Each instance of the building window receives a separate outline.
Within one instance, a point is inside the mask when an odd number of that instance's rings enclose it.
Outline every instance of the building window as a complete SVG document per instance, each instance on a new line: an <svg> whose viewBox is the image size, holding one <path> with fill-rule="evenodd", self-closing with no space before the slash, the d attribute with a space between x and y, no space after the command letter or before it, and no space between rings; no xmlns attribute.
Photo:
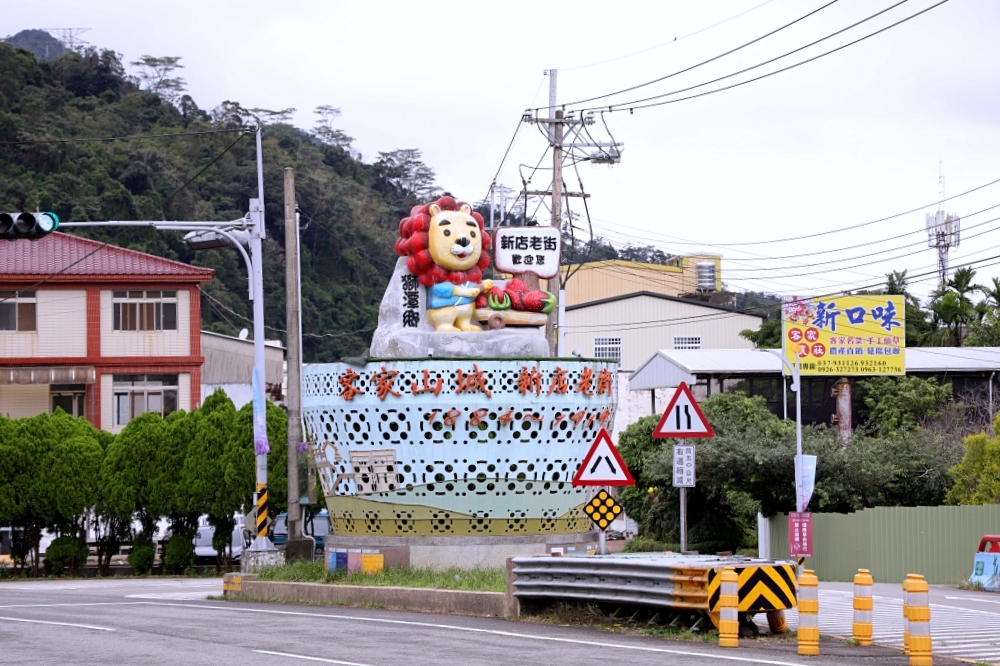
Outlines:
<svg viewBox="0 0 1000 666"><path fill-rule="evenodd" d="M66 384L55 384L50 385L51 407L52 414L57 410L55 409L60 408L69 415L75 417L83 417L87 414L85 413L86 397L86 385Z"/></svg>
<svg viewBox="0 0 1000 666"><path fill-rule="evenodd" d="M148 331L177 330L177 291L113 291L113 301L114 331Z"/></svg>
<svg viewBox="0 0 1000 666"><path fill-rule="evenodd" d="M621 361L621 349L622 345L620 337L594 337L594 358Z"/></svg>
<svg viewBox="0 0 1000 666"><path fill-rule="evenodd" d="M154 412L164 417L178 409L178 375L113 375L114 413L114 424L118 426L125 425L133 418L147 412Z"/></svg>
<svg viewBox="0 0 1000 666"><path fill-rule="evenodd" d="M692 350L701 349L701 336L674 336L673 341L673 348L676 350Z"/></svg>
<svg viewBox="0 0 1000 666"><path fill-rule="evenodd" d="M36 291L0 291L0 331L36 331Z"/></svg>

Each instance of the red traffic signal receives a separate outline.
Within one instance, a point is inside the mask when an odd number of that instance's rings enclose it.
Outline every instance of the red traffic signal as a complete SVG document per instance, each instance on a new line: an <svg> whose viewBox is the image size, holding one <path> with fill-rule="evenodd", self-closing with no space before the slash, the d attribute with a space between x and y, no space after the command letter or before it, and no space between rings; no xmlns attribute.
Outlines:
<svg viewBox="0 0 1000 666"><path fill-rule="evenodd" d="M13 212L11 213L0 213L0 240L12 240L23 239L36 240L59 228L59 218L54 212L47 212L34 213L26 212Z"/></svg>

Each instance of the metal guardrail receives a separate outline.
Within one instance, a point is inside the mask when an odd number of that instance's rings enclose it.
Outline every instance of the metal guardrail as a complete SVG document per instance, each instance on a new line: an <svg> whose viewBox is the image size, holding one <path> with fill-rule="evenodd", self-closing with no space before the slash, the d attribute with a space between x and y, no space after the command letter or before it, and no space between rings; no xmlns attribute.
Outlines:
<svg viewBox="0 0 1000 666"><path fill-rule="evenodd" d="M571 600L663 608L704 613L717 622L718 574L726 565L735 567L740 578L739 592L740 610L750 612L766 612L796 607L795 563L733 557L638 555L634 556L590 556L526 557L514 558L514 597L525 599Z"/></svg>

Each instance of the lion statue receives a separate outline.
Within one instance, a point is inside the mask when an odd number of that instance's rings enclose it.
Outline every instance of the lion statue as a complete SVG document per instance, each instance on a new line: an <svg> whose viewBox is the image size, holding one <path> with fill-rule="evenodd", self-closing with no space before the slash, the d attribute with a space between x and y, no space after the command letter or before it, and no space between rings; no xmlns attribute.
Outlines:
<svg viewBox="0 0 1000 666"><path fill-rule="evenodd" d="M428 290L427 317L437 332L482 332L480 326L472 321L475 301L481 292L492 290L492 280L482 280L482 272L489 264L490 237L484 231L484 221L479 213L473 212L469 204L456 201L453 197L446 195L436 201L414 207L407 218L402 219L399 226L400 238L396 241L395 250L401 256L406 256L408 268Z"/></svg>

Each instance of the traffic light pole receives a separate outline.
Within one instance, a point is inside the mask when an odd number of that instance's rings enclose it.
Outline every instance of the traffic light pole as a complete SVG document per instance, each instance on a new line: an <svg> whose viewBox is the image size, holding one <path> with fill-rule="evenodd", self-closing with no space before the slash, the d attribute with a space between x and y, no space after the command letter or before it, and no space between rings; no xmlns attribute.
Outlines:
<svg viewBox="0 0 1000 666"><path fill-rule="evenodd" d="M165 231L194 231L218 241L214 247L237 249L247 265L249 285L249 297L253 304L254 370L259 390L263 395L265 382L265 365L262 240L265 236L263 194L263 179L261 141L261 133L259 127L256 132L258 197L250 200L249 212L245 217L231 221L122 221L72 222L60 223L59 228L84 227L149 227ZM250 547L249 551L271 551L275 549L267 534L267 462L266 415L255 410L254 421L256 464L256 491L254 497L255 515L257 523L252 530L255 536ZM238 231L248 237L249 255L237 235ZM264 433L263 448L256 440L257 433Z"/></svg>

